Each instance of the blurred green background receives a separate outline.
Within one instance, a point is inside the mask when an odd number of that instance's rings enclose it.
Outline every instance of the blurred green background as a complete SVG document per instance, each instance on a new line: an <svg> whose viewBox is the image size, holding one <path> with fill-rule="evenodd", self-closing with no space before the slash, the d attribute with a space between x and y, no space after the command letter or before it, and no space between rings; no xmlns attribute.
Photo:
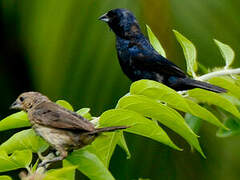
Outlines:
<svg viewBox="0 0 240 180"><path fill-rule="evenodd" d="M105 24L97 20L100 15L113 8L123 7L134 11L145 32L144 24L148 24L159 38L165 49L169 58L185 70L185 63L182 51L171 30L176 29L191 40L196 45L198 52L198 61L208 67L222 66L224 62L213 41L213 37L229 45L236 51L236 59L235 66L240 66L239 57L240 23L239 19L240 15L240 1L232 0L125 0L118 1L112 0L69 0L65 1L51 0L0 0L0 6L0 57L1 111L0 115L1 119L13 112L7 109L13 101L21 92L30 90L39 91L48 96L53 100L65 99L73 105L76 110L82 107L90 107L93 114L97 116L107 109L114 108L119 98L128 92L130 82L122 72L118 63L115 50L115 38L113 34ZM184 147L184 152L177 152L163 145L135 135L127 134L127 140L132 156L131 160L126 160L125 155L121 149L117 148L111 161L110 169L114 176L119 180L137 179L142 176L156 180L174 179L185 180L192 179L231 180L240 179L240 152L239 154L240 144L239 136L223 139L215 137L216 128L208 124L203 124L200 133L200 141L207 158L203 159L198 153L192 152L189 147L180 137L169 131L170 135L180 147ZM1 132L1 142L12 135L15 131Z"/></svg>

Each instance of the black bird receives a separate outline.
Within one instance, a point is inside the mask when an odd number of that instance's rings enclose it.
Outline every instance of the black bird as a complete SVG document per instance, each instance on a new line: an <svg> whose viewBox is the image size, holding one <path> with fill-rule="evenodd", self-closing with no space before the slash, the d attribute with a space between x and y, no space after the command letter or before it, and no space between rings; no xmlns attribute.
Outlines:
<svg viewBox="0 0 240 180"><path fill-rule="evenodd" d="M137 21L134 15L129 11L125 9L114 9L101 16L99 19L107 23L110 28L112 29L116 36L116 46L119 62L123 71L132 81L136 81L142 79L148 79L157 81L162 83L178 91L186 90L196 88L200 88L219 93L227 91L220 87L212 85L208 83L200 81L195 80L188 77L180 68L170 61L159 54L152 46L148 40L143 34Z"/></svg>

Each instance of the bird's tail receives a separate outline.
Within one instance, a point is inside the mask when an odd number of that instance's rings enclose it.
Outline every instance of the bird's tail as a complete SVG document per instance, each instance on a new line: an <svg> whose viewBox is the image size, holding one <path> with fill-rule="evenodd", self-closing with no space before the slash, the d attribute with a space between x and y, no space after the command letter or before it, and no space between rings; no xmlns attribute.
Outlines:
<svg viewBox="0 0 240 180"><path fill-rule="evenodd" d="M107 127L101 128L97 128L93 131L85 133L89 135L98 134L104 132L110 132L118 130L122 130L130 127L126 126L114 126L112 127Z"/></svg>
<svg viewBox="0 0 240 180"><path fill-rule="evenodd" d="M182 85L188 87L188 89L199 88L207 90L218 93L223 93L227 92L227 90L223 88L216 86L206 82L196 80L189 78L185 78L180 81Z"/></svg>

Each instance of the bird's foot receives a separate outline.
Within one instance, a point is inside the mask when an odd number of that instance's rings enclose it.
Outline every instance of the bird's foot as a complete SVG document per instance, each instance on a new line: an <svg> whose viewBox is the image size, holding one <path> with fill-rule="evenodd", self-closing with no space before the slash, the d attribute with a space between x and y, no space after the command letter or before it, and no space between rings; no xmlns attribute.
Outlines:
<svg viewBox="0 0 240 180"><path fill-rule="evenodd" d="M48 164L63 160L64 158L60 156L58 157L56 157L50 160L46 160L41 162L38 166L38 168L42 167L46 169Z"/></svg>

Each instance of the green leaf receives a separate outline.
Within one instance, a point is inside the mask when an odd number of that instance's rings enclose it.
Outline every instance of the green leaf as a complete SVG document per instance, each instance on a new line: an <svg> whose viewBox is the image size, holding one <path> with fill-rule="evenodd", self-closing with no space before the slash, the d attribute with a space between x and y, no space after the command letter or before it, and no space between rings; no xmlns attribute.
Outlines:
<svg viewBox="0 0 240 180"><path fill-rule="evenodd" d="M32 126L31 125L28 119L27 115L28 114L22 111L20 112L18 112L11 115L7 117L0 121L0 131L2 131L12 129L26 127Z"/></svg>
<svg viewBox="0 0 240 180"><path fill-rule="evenodd" d="M69 173L71 173L78 167L76 166L68 166L70 167L65 167L58 169L51 170L46 173L44 178L42 179L45 180L72 180L70 179L69 178Z"/></svg>
<svg viewBox="0 0 240 180"><path fill-rule="evenodd" d="M240 87L234 83L235 82L231 79L226 77L213 77L215 78L211 78L209 81L210 83L224 88L233 95L239 98L240 100Z"/></svg>
<svg viewBox="0 0 240 180"><path fill-rule="evenodd" d="M230 46L219 41L215 39L214 40L214 41L218 47L224 59L226 64L225 68L227 68L233 63L235 56L235 54L233 50Z"/></svg>
<svg viewBox="0 0 240 180"><path fill-rule="evenodd" d="M197 117L192 115L193 114L187 113L185 115L185 120L189 127L196 133L198 133L202 123L202 120L201 119Z"/></svg>
<svg viewBox="0 0 240 180"><path fill-rule="evenodd" d="M74 110L71 104L64 100L59 100L55 102L57 103L55 104L57 104L71 111L75 111Z"/></svg>
<svg viewBox="0 0 240 180"><path fill-rule="evenodd" d="M13 179L9 176L3 175L4 176L0 176L0 180L11 180Z"/></svg>
<svg viewBox="0 0 240 180"><path fill-rule="evenodd" d="M119 134L119 139L117 144L124 150L127 156L127 159L130 159L131 157L131 155L126 142L124 135L122 131L118 131L120 132L115 132Z"/></svg>
<svg viewBox="0 0 240 180"><path fill-rule="evenodd" d="M231 113L237 117L240 118L240 114L237 108L229 101L225 98L219 94L212 92L200 89L193 89L188 91L189 96L194 98L198 100L198 102L202 103L206 103L215 105L222 108L223 109Z"/></svg>
<svg viewBox="0 0 240 180"><path fill-rule="evenodd" d="M75 180L75 169L78 167L72 168L74 166L68 161L67 160L63 160L62 165L63 163L63 168L71 168L73 169L71 170L67 170L69 171L65 172L64 177L68 180Z"/></svg>
<svg viewBox="0 0 240 180"><path fill-rule="evenodd" d="M215 115L214 115L209 111L196 103L191 100L187 99L185 99L188 104L191 108L191 109L190 113L195 116L201 118L201 119L206 121L212 124L222 128L227 129L216 117Z"/></svg>
<svg viewBox="0 0 240 180"><path fill-rule="evenodd" d="M7 152L8 154L13 152L17 150L21 150L28 149L32 151L33 152L41 152L45 151L48 147L48 145L40 136L36 135L36 133L31 129L27 129L29 130L24 130L19 132L15 134L11 137L5 142L0 146L0 151L3 150Z"/></svg>
<svg viewBox="0 0 240 180"><path fill-rule="evenodd" d="M231 117L232 118L228 118L224 123L224 125L230 129L231 130L226 130L222 128L219 129L216 134L219 137L228 137L238 135L240 134L240 122L235 120L235 119Z"/></svg>
<svg viewBox="0 0 240 180"><path fill-rule="evenodd" d="M164 49L163 48L161 44L150 28L148 25L146 25L147 29L147 31L149 39L150 42L156 51L161 55L166 58L166 54Z"/></svg>
<svg viewBox="0 0 240 180"><path fill-rule="evenodd" d="M108 132L110 133L105 133L100 135L91 145L92 149L89 150L93 150L92 153L96 154L101 160L106 167L108 167L113 153L116 146L120 135L115 132Z"/></svg>
<svg viewBox="0 0 240 180"><path fill-rule="evenodd" d="M120 132L103 133L89 146L93 147L89 150L93 150L92 153L96 154L102 161L106 167L109 167L110 160L117 144L124 149L128 156L129 158L130 154L130 153L126 144L122 131L118 131Z"/></svg>
<svg viewBox="0 0 240 180"><path fill-rule="evenodd" d="M16 151L10 156L9 157L5 151L0 151L0 172L4 172L21 168L23 168L27 167L31 163L32 157L32 152L29 150L25 150L21 151Z"/></svg>
<svg viewBox="0 0 240 180"><path fill-rule="evenodd" d="M93 119L92 118L91 114L90 113L90 108L82 108L79 110L75 112L80 115L89 120Z"/></svg>
<svg viewBox="0 0 240 180"><path fill-rule="evenodd" d="M132 94L143 95L153 99L159 100L176 109L184 112L188 112L190 113L219 127L224 127L223 125L211 112L192 101L184 98L182 96L172 89L162 84L155 81L149 80L141 80L133 83L132 84L130 89L130 93Z"/></svg>
<svg viewBox="0 0 240 180"><path fill-rule="evenodd" d="M144 96L138 95L132 95L130 96L121 98L118 104L119 108L128 109L139 113L146 117L148 117L157 120L183 137L188 143L194 147L205 157L202 151L198 141L197 136L188 126L182 116L176 111L164 105L163 104L148 98Z"/></svg>
<svg viewBox="0 0 240 180"><path fill-rule="evenodd" d="M174 30L173 31L178 41L183 49L184 54L187 64L187 70L188 74L193 76L194 78L196 72L198 68L197 63L197 52L195 47L194 44L181 34L178 31Z"/></svg>
<svg viewBox="0 0 240 180"><path fill-rule="evenodd" d="M104 165L102 161L98 158L96 154L90 152L88 149L92 147L88 146L87 147L79 149L80 150L75 151L68 156L66 160L70 162L71 164L79 166L76 168L79 170L88 177L92 180L114 180L114 178L109 171Z"/></svg>
<svg viewBox="0 0 240 180"><path fill-rule="evenodd" d="M143 95L148 97L151 98L162 101L170 105L179 110L184 111L184 112L189 111L190 107L188 105L185 101L185 100L182 96L172 89L166 86L161 83L155 81L149 80L140 80L133 83L132 84L130 88L130 94Z"/></svg>
<svg viewBox="0 0 240 180"><path fill-rule="evenodd" d="M205 66L198 62L198 66L201 73L202 71L202 74L206 74L210 72L209 71Z"/></svg>
<svg viewBox="0 0 240 180"><path fill-rule="evenodd" d="M234 75L235 79L234 78L236 85L240 86L240 76L238 75Z"/></svg>
<svg viewBox="0 0 240 180"><path fill-rule="evenodd" d="M236 106L240 106L240 99L239 99L236 97L228 93L229 94L223 93L225 94L220 94L225 98L229 100L227 101L229 101Z"/></svg>
<svg viewBox="0 0 240 180"><path fill-rule="evenodd" d="M40 159L38 158L34 164L33 165L31 169L33 173L34 172L37 170Z"/></svg>
<svg viewBox="0 0 240 180"><path fill-rule="evenodd" d="M115 109L113 110L109 110L103 113L100 118L100 126L102 127L115 126L120 126L124 125L126 126L130 126L130 128L127 128L125 131L143 136L150 138L169 146L177 150L180 150L171 140L168 136L163 129L154 122L146 118L140 114L136 112L128 110L122 109Z"/></svg>

